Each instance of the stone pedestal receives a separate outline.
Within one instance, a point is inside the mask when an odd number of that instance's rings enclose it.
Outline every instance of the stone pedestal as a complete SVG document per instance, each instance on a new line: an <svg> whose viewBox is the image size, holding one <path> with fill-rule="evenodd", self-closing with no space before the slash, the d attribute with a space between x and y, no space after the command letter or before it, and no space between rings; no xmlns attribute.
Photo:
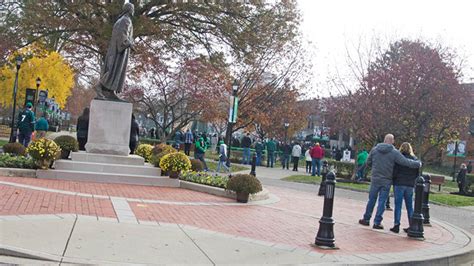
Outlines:
<svg viewBox="0 0 474 266"><path fill-rule="evenodd" d="M88 141L85 146L87 153L95 153L127 156L130 152L129 145L131 125L132 105L131 103L97 100L92 100L90 110L88 137Z"/></svg>

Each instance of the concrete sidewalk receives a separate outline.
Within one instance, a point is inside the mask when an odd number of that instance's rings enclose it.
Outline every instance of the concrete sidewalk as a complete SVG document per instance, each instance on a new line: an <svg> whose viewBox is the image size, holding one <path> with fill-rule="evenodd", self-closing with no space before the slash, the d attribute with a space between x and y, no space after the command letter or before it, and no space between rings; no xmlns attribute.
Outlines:
<svg viewBox="0 0 474 266"><path fill-rule="evenodd" d="M67 214L60 215L44 215L2 216L0 222L1 234L0 255L10 255L16 257L0 257L0 262L55 264L67 263L90 264L130 263L137 264L193 264L212 265L235 264L386 264L407 261L428 265L435 263L441 265L468 263L474 259L472 252L470 259L464 255L461 259L458 255L473 249L472 243L449 252L441 252L442 246L438 250L438 256L428 250L414 250L410 252L369 255L365 254L337 255L337 251L331 253L314 251L242 237L238 237L185 225L139 221L141 223L118 223L116 219L102 219L98 221L96 217ZM461 237L449 245L462 242Z"/></svg>

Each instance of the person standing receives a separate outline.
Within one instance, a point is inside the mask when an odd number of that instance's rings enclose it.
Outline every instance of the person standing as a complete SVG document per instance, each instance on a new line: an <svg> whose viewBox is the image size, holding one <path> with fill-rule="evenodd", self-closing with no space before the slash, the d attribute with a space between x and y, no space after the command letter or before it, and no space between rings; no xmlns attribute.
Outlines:
<svg viewBox="0 0 474 266"><path fill-rule="evenodd" d="M368 153L365 148L357 155L357 164L358 168L356 177L356 181L360 181L363 180L365 172L367 157L368 157Z"/></svg>
<svg viewBox="0 0 474 266"><path fill-rule="evenodd" d="M17 125L18 123L19 136L18 134L19 141L22 145L26 147L28 146L31 139L32 132L34 132L35 128L35 114L31 111L32 107L32 103L28 102L25 109L19 114L18 121Z"/></svg>
<svg viewBox="0 0 474 266"><path fill-rule="evenodd" d="M216 171L218 174L220 171L221 166L223 166L226 172L230 172L230 168L226 165L227 159L227 146L224 142L223 140L220 140L218 144L219 148L219 160Z"/></svg>
<svg viewBox="0 0 474 266"><path fill-rule="evenodd" d="M394 226L389 230L395 233L399 233L401 214L403 200L405 204L409 222L413 213L413 198L415 182L419 174L419 169L415 168L410 168L396 163L393 170L393 182L395 203L394 218ZM400 147L400 151L404 157L413 160L417 160L414 154L411 146L409 142L404 142ZM403 230L408 230L408 227Z"/></svg>
<svg viewBox="0 0 474 266"><path fill-rule="evenodd" d="M311 156L310 151L312 147L308 147L308 148L305 153L306 169L306 173L311 173L312 171L312 160Z"/></svg>
<svg viewBox="0 0 474 266"><path fill-rule="evenodd" d="M385 209L385 203L389 195L395 163L412 168L421 168L421 162L419 161L406 158L393 146L394 140L394 136L391 134L387 134L384 139L384 143L377 144L370 152L367 161L367 166L372 167L371 176L371 182L369 190L369 197L363 218L359 220L359 224L369 226L371 217L377 200L378 198L378 204L373 227L375 229L383 229L382 222Z"/></svg>
<svg viewBox="0 0 474 266"><path fill-rule="evenodd" d="M250 160L251 154L250 149L252 142L249 132L242 138L241 144L243 149L243 155L242 164L250 164Z"/></svg>
<svg viewBox="0 0 474 266"><path fill-rule="evenodd" d="M472 161L469 161L467 167L467 172L468 174L472 173L473 166L472 165Z"/></svg>
<svg viewBox="0 0 474 266"><path fill-rule="evenodd" d="M204 168L204 171L209 171L208 167L206 163L205 158L206 145L204 140L203 137L201 137L196 141L195 146L195 158L200 160L203 164Z"/></svg>
<svg viewBox="0 0 474 266"><path fill-rule="evenodd" d="M138 144L139 140L139 126L134 115L135 114L132 114L131 123L130 142L129 141L130 154L134 154L134 152Z"/></svg>
<svg viewBox="0 0 474 266"><path fill-rule="evenodd" d="M292 148L290 144L285 142L281 145L281 159L282 169L285 169L289 170L289 167L290 155L292 152Z"/></svg>
<svg viewBox="0 0 474 266"><path fill-rule="evenodd" d="M185 134L185 153L188 157L190 154L191 146L193 142L194 138L192 133L191 130L192 129L188 129Z"/></svg>
<svg viewBox="0 0 474 266"><path fill-rule="evenodd" d="M85 145L87 142L88 137L89 117L90 110L87 106L83 111L82 115L78 118L77 123L76 130L77 134L77 138L79 145L79 150L85 151Z"/></svg>
<svg viewBox="0 0 474 266"><path fill-rule="evenodd" d="M273 139L268 140L266 144L267 154L267 167L269 167L273 168L274 162L274 155L276 148L276 144Z"/></svg>
<svg viewBox="0 0 474 266"><path fill-rule="evenodd" d="M462 163L460 166L460 171L458 172L457 179L458 186L459 190L459 194L464 195L466 191L465 192L465 188L466 178L467 168L466 164Z"/></svg>
<svg viewBox="0 0 474 266"><path fill-rule="evenodd" d="M46 117L46 113L43 113L41 117L41 118L38 119L35 125L36 135L35 134L36 139L45 138L46 136L46 132L48 131L49 127L48 121L47 121Z"/></svg>
<svg viewBox="0 0 474 266"><path fill-rule="evenodd" d="M256 165L259 166L261 165L261 161L264 148L263 144L259 138L255 145L256 157Z"/></svg>
<svg viewBox="0 0 474 266"><path fill-rule="evenodd" d="M296 142L292 149L292 153L293 167L293 171L298 171L298 165L300 157L302 153L302 149L298 142Z"/></svg>
<svg viewBox="0 0 474 266"><path fill-rule="evenodd" d="M324 158L324 150L321 148L319 143L316 143L312 149L311 148L310 153L312 160L312 176L315 176L317 170L317 175L320 176L321 162L322 158Z"/></svg>

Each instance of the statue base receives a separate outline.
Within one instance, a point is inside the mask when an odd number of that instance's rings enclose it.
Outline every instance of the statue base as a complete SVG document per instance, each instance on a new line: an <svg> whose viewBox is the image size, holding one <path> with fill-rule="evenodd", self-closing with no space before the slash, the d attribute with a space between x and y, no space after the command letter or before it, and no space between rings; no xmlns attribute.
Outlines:
<svg viewBox="0 0 474 266"><path fill-rule="evenodd" d="M95 153L127 156L130 152L129 146L131 125L132 105L131 103L111 101L101 100L92 100L90 110L88 137L88 141L85 146L87 153Z"/></svg>

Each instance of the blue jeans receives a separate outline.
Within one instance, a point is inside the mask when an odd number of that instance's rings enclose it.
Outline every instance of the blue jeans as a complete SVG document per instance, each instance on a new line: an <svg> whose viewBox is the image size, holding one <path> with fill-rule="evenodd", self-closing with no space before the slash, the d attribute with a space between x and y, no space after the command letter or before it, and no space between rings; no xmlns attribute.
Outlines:
<svg viewBox="0 0 474 266"><path fill-rule="evenodd" d="M268 152L267 161L267 167L269 167L273 168L274 162L274 152Z"/></svg>
<svg viewBox="0 0 474 266"><path fill-rule="evenodd" d="M256 155L256 166L260 166L261 164L262 152L257 152Z"/></svg>
<svg viewBox="0 0 474 266"><path fill-rule="evenodd" d="M389 195L391 184L386 185L376 184L372 182L370 186L369 193L369 199L367 204L365 213L363 219L367 221L370 221L374 208L378 197L378 204L376 214L374 220L374 224L380 225L383 219L383 215L385 208L385 204L387 199Z"/></svg>
<svg viewBox="0 0 474 266"><path fill-rule="evenodd" d="M312 159L312 176L315 176L316 174L316 166L317 168L317 175L320 176L321 163L321 159L313 158Z"/></svg>
<svg viewBox="0 0 474 266"><path fill-rule="evenodd" d="M414 189L413 187L405 186L394 186L395 207L394 214L394 225L400 225L400 224L402 205L403 200L405 201L405 205L407 210L408 220L409 222L413 213L413 197Z"/></svg>
<svg viewBox="0 0 474 266"><path fill-rule="evenodd" d="M250 159L251 155L250 148L243 148L243 157L242 164L250 164Z"/></svg>
<svg viewBox="0 0 474 266"><path fill-rule="evenodd" d="M32 135L31 131L30 133L22 133L20 132L18 136L19 142L21 144L25 147L29 147L28 146L31 140L31 135Z"/></svg>
<svg viewBox="0 0 474 266"><path fill-rule="evenodd" d="M284 169L286 169L284 168L289 169L289 162L290 156L287 154L282 154L281 159L282 168Z"/></svg>
<svg viewBox="0 0 474 266"><path fill-rule="evenodd" d="M230 168L226 165L226 160L222 160L220 159L217 166L216 171L216 172L220 172L221 165L222 166L223 166L226 172L230 172Z"/></svg>
<svg viewBox="0 0 474 266"><path fill-rule="evenodd" d="M363 165L358 165L357 178L357 180L362 180L364 178L365 168L365 164L361 164Z"/></svg>

